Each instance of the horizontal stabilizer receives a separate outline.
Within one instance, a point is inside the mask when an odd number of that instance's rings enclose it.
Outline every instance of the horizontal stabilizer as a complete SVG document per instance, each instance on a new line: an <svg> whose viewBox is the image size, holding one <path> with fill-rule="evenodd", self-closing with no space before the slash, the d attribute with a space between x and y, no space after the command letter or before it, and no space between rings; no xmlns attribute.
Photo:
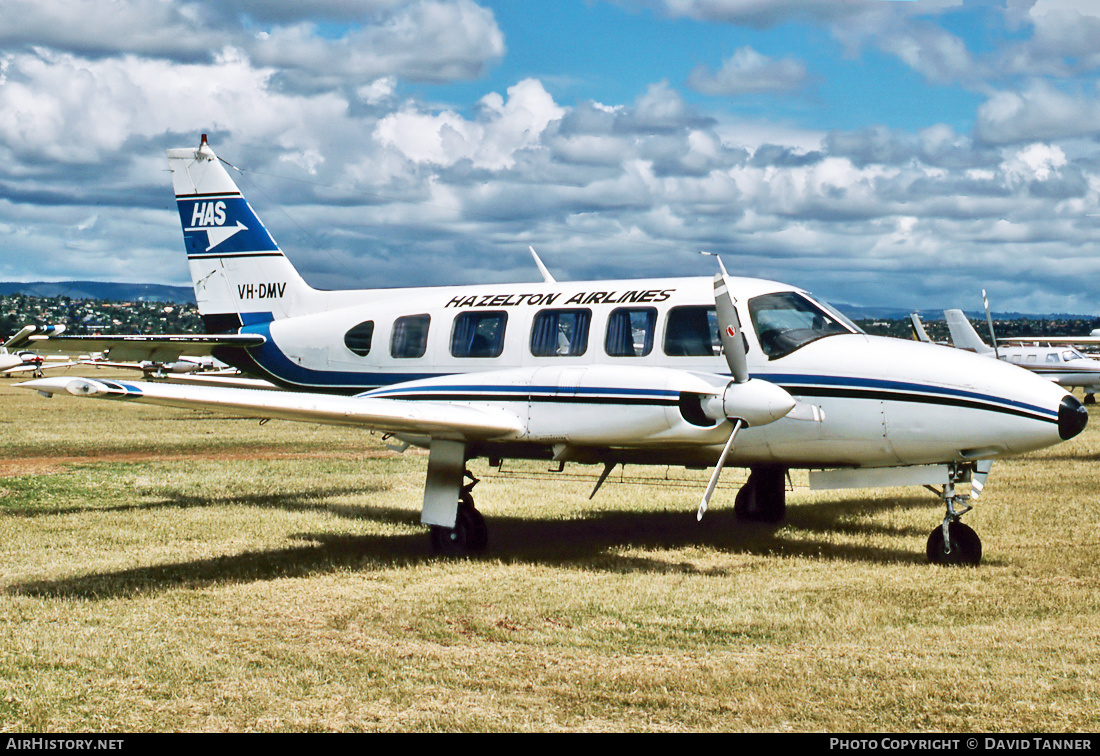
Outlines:
<svg viewBox="0 0 1100 756"><path fill-rule="evenodd" d="M231 334L209 335L196 334L192 335L147 335L30 337L36 351L46 354L63 354L76 355L102 353L113 361L124 362L138 362L144 360L155 362L173 362L183 355L194 356L208 356L217 347L228 346L245 348L262 346L267 339L259 334Z"/></svg>
<svg viewBox="0 0 1100 756"><path fill-rule="evenodd" d="M1100 344L1100 336L1024 336L1020 337L1007 337L998 339L999 342L1008 344L1051 345L1090 345L1094 346Z"/></svg>

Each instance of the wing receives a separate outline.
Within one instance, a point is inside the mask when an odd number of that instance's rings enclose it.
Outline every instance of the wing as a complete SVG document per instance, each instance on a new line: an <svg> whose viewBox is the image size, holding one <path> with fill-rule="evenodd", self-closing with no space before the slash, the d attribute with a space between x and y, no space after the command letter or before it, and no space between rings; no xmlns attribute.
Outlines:
<svg viewBox="0 0 1100 756"><path fill-rule="evenodd" d="M136 335L102 336L30 336L29 341L39 353L68 354L80 354L103 353L115 362L138 362L145 360L152 362L172 362L184 355L197 356L211 355L214 349L221 346L248 347L258 347L266 342L266 338L258 334L224 334L220 335Z"/></svg>
<svg viewBox="0 0 1100 756"><path fill-rule="evenodd" d="M312 393L94 379L74 377L54 377L19 383L19 387L37 390L44 395L65 394L186 408L222 411L228 414L368 428L373 430L429 436L433 438L459 440L519 437L523 431L522 421L514 414L490 408L478 408L440 401L428 402L366 397L351 397Z"/></svg>
<svg viewBox="0 0 1100 756"><path fill-rule="evenodd" d="M63 333L67 329L64 324L40 326L32 325L25 326L7 341L3 345L4 348L11 351L24 348L34 340L57 336Z"/></svg>
<svg viewBox="0 0 1100 756"><path fill-rule="evenodd" d="M1031 337L1018 337L998 338L998 342L1010 344L1047 344L1092 345L1100 344L1100 336L1083 336L1071 337L1049 336L1035 336Z"/></svg>
<svg viewBox="0 0 1100 756"><path fill-rule="evenodd" d="M40 364L30 363L14 366L3 370L2 373L8 375L20 372L39 372L52 369L76 366L84 364L80 362L69 361L67 362L45 363Z"/></svg>

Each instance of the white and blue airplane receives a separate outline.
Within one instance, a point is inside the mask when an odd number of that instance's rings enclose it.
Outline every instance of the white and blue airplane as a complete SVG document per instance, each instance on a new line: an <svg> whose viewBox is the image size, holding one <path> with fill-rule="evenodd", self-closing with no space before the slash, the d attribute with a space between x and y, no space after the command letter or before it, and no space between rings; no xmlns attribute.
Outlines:
<svg viewBox="0 0 1100 756"><path fill-rule="evenodd" d="M1100 390L1100 360L1087 356L1068 344L1058 345L1059 337L1051 339L1040 337L1015 337L1011 339L997 339L992 333L992 320L989 319L993 347L985 343L961 309L944 310L945 317L953 343L956 347L1023 367L1068 389L1079 388L1083 390L1086 403L1093 403L1095 393Z"/></svg>
<svg viewBox="0 0 1100 756"><path fill-rule="evenodd" d="M31 372L36 376L41 377L43 370L57 368L74 366L76 362L68 361L46 364L47 360L37 350L22 348L34 343L35 333L41 338L61 334L65 329L64 325L41 326L29 325L24 327L0 346L0 374L7 376L22 372Z"/></svg>
<svg viewBox="0 0 1100 756"><path fill-rule="evenodd" d="M67 394L373 429L430 450L421 521L429 527L434 550L450 553L480 552L487 545L487 526L473 503L468 460L519 458L604 465L597 489L616 464L649 464L715 467L697 510L701 519L725 464L750 468L733 507L739 519L776 522L784 518L787 470L809 469L813 488L913 485L937 486L947 513L928 538L927 555L935 563L977 564L982 542L960 519L983 487L992 460L1048 447L1078 435L1087 424L1086 408L1062 388L1017 367L950 348L866 334L837 311L797 287L720 272L711 277L559 282L546 272L538 283L321 291L305 283L253 211L203 136L200 147L167 151L197 302L210 334L197 337L146 337L164 360L172 338L179 353L195 354L200 341L220 360L289 390L269 391L66 377L21 383L46 395Z"/></svg>

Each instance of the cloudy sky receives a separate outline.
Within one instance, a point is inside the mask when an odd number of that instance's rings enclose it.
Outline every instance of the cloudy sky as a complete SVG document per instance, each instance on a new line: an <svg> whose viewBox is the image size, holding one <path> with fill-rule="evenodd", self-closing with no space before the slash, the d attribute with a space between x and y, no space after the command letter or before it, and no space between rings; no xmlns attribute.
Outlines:
<svg viewBox="0 0 1100 756"><path fill-rule="evenodd" d="M537 280L527 249L532 244L559 279L712 274L713 262L698 251L719 252L731 271L789 282L838 303L909 308L978 307L985 287L997 311L1100 313L1100 3L1090 0L259 0L0 0L0 280L98 280L190 284L164 149L196 145L204 131L282 247L312 284L325 288Z"/></svg>

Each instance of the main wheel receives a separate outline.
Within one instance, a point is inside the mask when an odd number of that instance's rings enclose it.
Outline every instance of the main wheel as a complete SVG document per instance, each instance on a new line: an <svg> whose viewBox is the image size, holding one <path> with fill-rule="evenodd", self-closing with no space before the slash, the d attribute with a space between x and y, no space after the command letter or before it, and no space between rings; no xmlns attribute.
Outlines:
<svg viewBox="0 0 1100 756"><path fill-rule="evenodd" d="M488 541L487 526L481 513L477 511L468 495L464 494L459 504L454 528L447 528L440 526L431 526L430 539L433 553L446 556L460 556L485 551Z"/></svg>
<svg viewBox="0 0 1100 756"><path fill-rule="evenodd" d="M748 479L738 492L735 499L734 512L737 519L743 522L752 522L773 524L781 522L785 516L785 483L786 471L780 467L760 467L753 468Z"/></svg>
<svg viewBox="0 0 1100 756"><path fill-rule="evenodd" d="M929 561L934 564L975 566L980 563L982 554L982 547L980 539L973 529L959 521L948 524L948 540L945 544L942 526L935 528L931 533L927 542L927 554ZM946 544L950 544L950 551L946 548Z"/></svg>

